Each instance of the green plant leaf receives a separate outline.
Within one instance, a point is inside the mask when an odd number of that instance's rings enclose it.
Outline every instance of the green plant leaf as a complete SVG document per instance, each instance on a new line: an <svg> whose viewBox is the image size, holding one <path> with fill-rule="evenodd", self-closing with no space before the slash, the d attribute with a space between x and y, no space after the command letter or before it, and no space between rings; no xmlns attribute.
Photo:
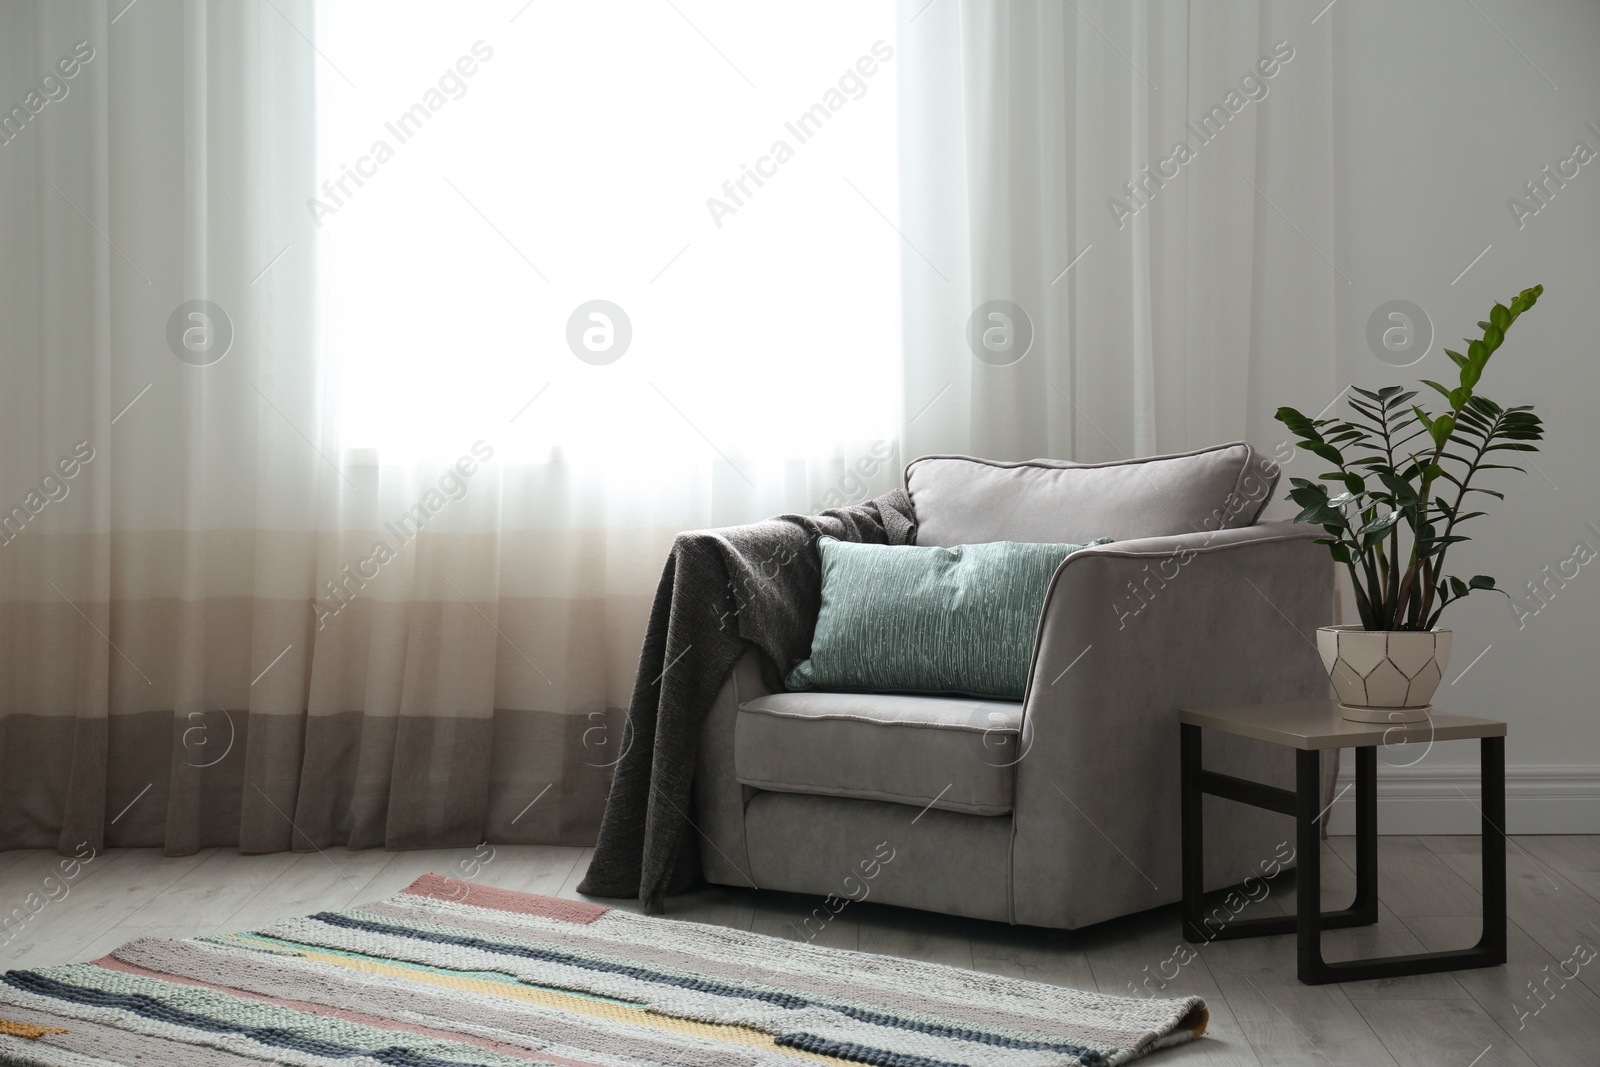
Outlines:
<svg viewBox="0 0 1600 1067"><path fill-rule="evenodd" d="M1374 471L1383 484L1388 487L1396 500L1404 504L1414 504L1418 498L1416 490L1407 479L1387 469Z"/></svg>
<svg viewBox="0 0 1600 1067"><path fill-rule="evenodd" d="M1396 393L1385 399L1385 407L1386 410L1402 406L1408 402L1418 394L1415 390L1407 391L1400 391L1399 387L1395 387Z"/></svg>
<svg viewBox="0 0 1600 1067"><path fill-rule="evenodd" d="M1402 516L1401 511L1392 511L1387 514L1376 518L1368 522L1356 532L1363 536L1375 533L1383 533L1395 524Z"/></svg>
<svg viewBox="0 0 1600 1067"><path fill-rule="evenodd" d="M1447 399L1451 401L1452 405L1455 403L1452 395L1453 391L1439 383L1431 380L1423 380L1422 384L1430 387Z"/></svg>
<svg viewBox="0 0 1600 1067"><path fill-rule="evenodd" d="M1418 557L1423 559L1435 556L1452 544L1470 540L1468 537L1456 535L1441 537L1430 537L1425 540L1419 539L1417 550Z"/></svg>
<svg viewBox="0 0 1600 1067"><path fill-rule="evenodd" d="M1300 446L1315 455L1337 465L1343 465L1343 457L1338 448L1321 441L1302 442Z"/></svg>
<svg viewBox="0 0 1600 1067"><path fill-rule="evenodd" d="M1436 445L1442 448L1449 439L1454 429L1455 421L1454 417L1448 413L1438 417L1430 426L1430 434ZM1434 470L1439 470L1435 465L1428 465Z"/></svg>
<svg viewBox="0 0 1600 1067"><path fill-rule="evenodd" d="M1278 409L1274 417L1299 437L1317 441L1320 436L1312 421L1294 408L1285 406Z"/></svg>

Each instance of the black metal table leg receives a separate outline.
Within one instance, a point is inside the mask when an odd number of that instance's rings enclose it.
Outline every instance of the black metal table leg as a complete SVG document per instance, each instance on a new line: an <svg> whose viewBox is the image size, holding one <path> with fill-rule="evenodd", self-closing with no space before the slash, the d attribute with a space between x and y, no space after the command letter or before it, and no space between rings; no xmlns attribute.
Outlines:
<svg viewBox="0 0 1600 1067"><path fill-rule="evenodd" d="M1506 963L1507 956L1507 908L1504 743L1504 737L1486 737L1480 740L1482 827L1483 933L1477 948L1485 955L1484 966Z"/></svg>
<svg viewBox="0 0 1600 1067"><path fill-rule="evenodd" d="M1320 940L1322 925L1320 893L1320 830L1319 826L1320 778L1320 751L1296 750L1296 881L1297 895L1296 924L1299 977L1303 982L1321 961Z"/></svg>
<svg viewBox="0 0 1600 1067"><path fill-rule="evenodd" d="M1320 940L1319 840L1317 831L1315 762L1301 758L1298 769L1298 978L1308 984L1378 979L1500 965L1506 961L1506 901L1504 815L1504 738L1481 738L1483 883L1483 933L1478 944L1470 948L1329 963L1322 958ZM1358 799L1357 840L1358 863L1367 858L1375 909L1376 855L1375 785L1369 782L1366 788L1374 790L1372 801L1363 814L1361 773L1364 759L1375 772L1375 749L1357 750ZM1362 878L1355 907L1363 904L1368 885Z"/></svg>
<svg viewBox="0 0 1600 1067"><path fill-rule="evenodd" d="M1207 941L1203 928L1201 916L1204 895L1203 824L1203 795L1199 787L1202 758L1201 727L1183 723L1181 727L1180 780L1181 797L1182 901L1181 905L1183 936L1189 942Z"/></svg>
<svg viewBox="0 0 1600 1067"><path fill-rule="evenodd" d="M1362 917L1364 924L1375 924L1378 920L1378 839L1376 785L1376 746L1355 748L1356 834L1356 894L1348 910Z"/></svg>
<svg viewBox="0 0 1600 1067"><path fill-rule="evenodd" d="M1237 918L1230 911L1222 917L1204 914L1203 795L1210 794L1296 816L1301 795L1309 795L1315 804L1320 796L1320 757L1317 752L1297 753L1297 777L1302 763L1310 764L1311 791L1278 789L1203 770L1200 727L1182 723L1181 777L1182 863L1182 934L1191 943L1295 933L1298 929L1296 915ZM1371 838L1365 850L1358 847L1357 895L1350 907L1321 913L1321 929L1348 928L1377 922L1376 816L1376 772L1375 749L1357 750L1357 824L1370 827ZM1306 855L1304 844L1296 842L1297 855ZM1314 808L1310 815L1314 821L1320 813Z"/></svg>

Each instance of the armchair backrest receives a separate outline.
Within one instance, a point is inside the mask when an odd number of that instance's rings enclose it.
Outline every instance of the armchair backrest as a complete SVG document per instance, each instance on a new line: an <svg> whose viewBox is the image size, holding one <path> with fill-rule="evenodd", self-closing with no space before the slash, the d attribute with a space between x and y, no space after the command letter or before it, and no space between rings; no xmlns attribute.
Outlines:
<svg viewBox="0 0 1600 1067"><path fill-rule="evenodd" d="M1104 536L1119 540L1244 527L1254 524L1273 494L1279 468L1242 441L1191 452L1091 465L1044 459L1021 462L1000 462L964 456L924 456L908 464L905 481L916 511L919 545L947 546L1000 541L1081 543Z"/></svg>

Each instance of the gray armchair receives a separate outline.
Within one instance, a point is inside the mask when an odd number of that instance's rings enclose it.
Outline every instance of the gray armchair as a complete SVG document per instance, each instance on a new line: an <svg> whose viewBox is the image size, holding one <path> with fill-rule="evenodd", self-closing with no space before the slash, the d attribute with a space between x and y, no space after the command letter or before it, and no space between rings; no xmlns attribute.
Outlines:
<svg viewBox="0 0 1600 1067"><path fill-rule="evenodd" d="M1070 929L1179 900L1179 706L1325 698L1329 685L1313 644L1314 629L1333 619L1333 567L1313 528L1257 521L1278 475L1243 443L1185 454L1117 464L997 463L963 457L926 457L906 469L922 544L948 545L999 540L1081 542L1108 535L1117 541L1070 555L1055 574L1042 612L1025 695L1021 703L967 698L768 690L754 649L738 663L703 724L695 793L704 875L710 882L876 901L984 919ZM1207 796L1207 888L1230 886L1259 871L1294 834L1286 817ZM1216 737L1207 743L1208 767L1290 788L1294 771L1288 752L1240 738Z"/></svg>

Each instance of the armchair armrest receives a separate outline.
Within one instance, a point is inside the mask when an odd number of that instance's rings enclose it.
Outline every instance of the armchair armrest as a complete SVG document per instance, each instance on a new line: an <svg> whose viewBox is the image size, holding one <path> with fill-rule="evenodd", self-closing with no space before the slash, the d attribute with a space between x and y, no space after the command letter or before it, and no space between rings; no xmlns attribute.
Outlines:
<svg viewBox="0 0 1600 1067"><path fill-rule="evenodd" d="M718 693L701 726L694 785L695 827L700 837L702 870L707 880L719 884L754 887L745 841L745 807L755 791L737 781L734 756L737 711L740 704L771 692L761 669L766 656L752 644L736 663Z"/></svg>
<svg viewBox="0 0 1600 1067"><path fill-rule="evenodd" d="M1013 867L1014 922L1074 928L1180 899L1178 707L1323 698L1330 688L1314 644L1314 629L1333 619L1333 564L1315 529L1288 523L1267 523L1244 528L1133 540L1079 550L1056 572L1041 616L1024 704L1023 737L1015 784ZM1294 835L1282 816L1207 797L1221 806L1208 816L1207 888L1239 883ZM1243 739L1207 737L1207 766L1274 784L1289 785L1293 758L1280 748Z"/></svg>

